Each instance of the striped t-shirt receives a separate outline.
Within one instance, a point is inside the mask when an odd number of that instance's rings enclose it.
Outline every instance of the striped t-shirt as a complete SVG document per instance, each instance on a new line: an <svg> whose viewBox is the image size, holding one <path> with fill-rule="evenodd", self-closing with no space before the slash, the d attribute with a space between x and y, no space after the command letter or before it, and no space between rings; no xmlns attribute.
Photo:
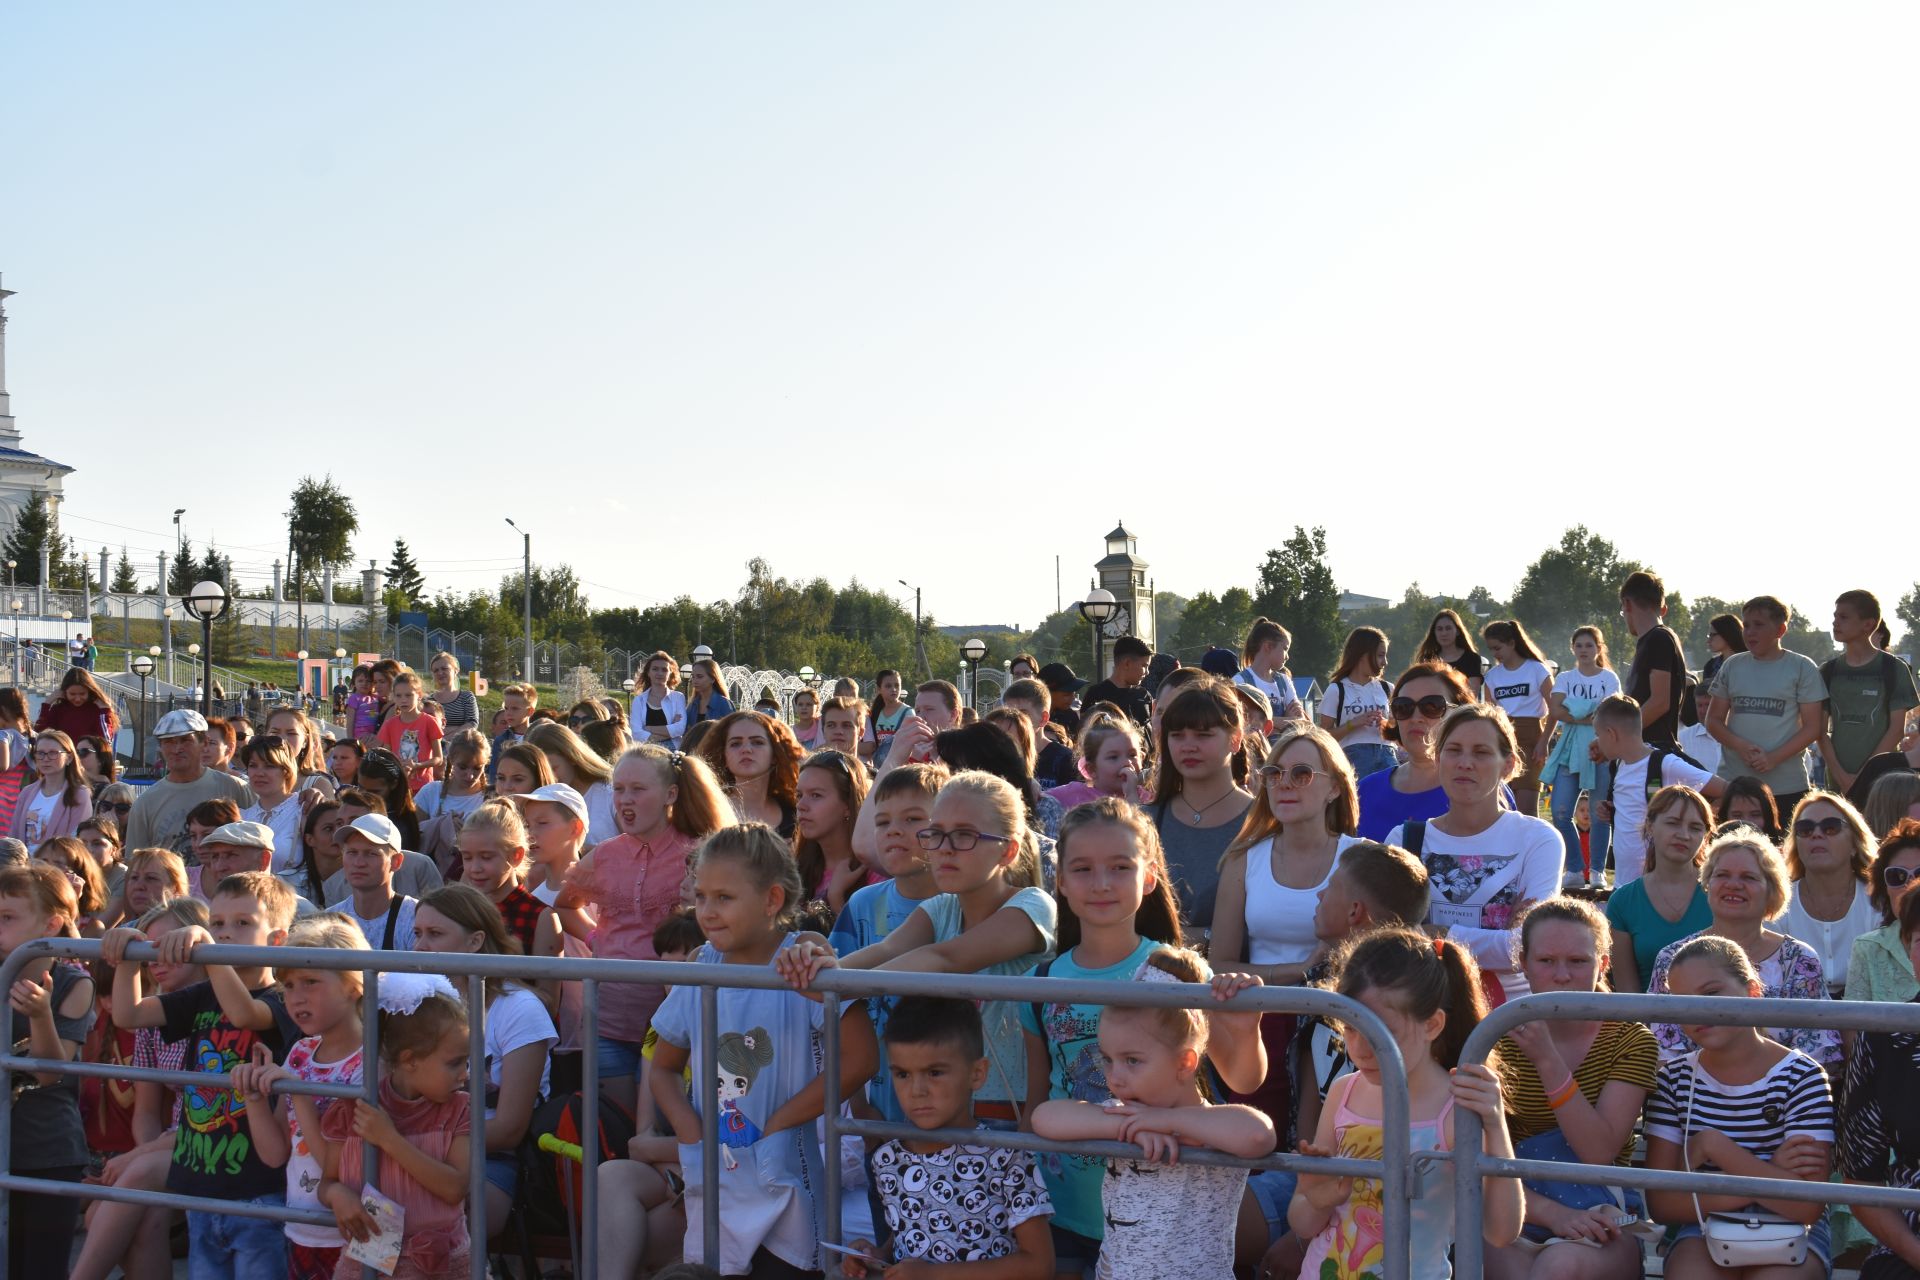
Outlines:
<svg viewBox="0 0 1920 1280"><path fill-rule="evenodd" d="M1590 1104L1597 1104L1606 1084L1618 1079L1651 1093L1655 1087L1659 1048L1647 1027L1641 1023L1605 1022L1573 1074L1574 1082ZM1508 1120L1512 1138L1516 1143L1559 1128L1559 1117L1549 1105L1535 1065L1509 1037L1498 1042L1507 1097ZM1616 1163L1625 1164L1633 1148L1633 1135L1629 1133Z"/></svg>
<svg viewBox="0 0 1920 1280"><path fill-rule="evenodd" d="M1796 1050L1790 1050L1760 1079L1750 1084L1726 1085L1698 1066L1698 1052L1664 1062L1659 1069L1657 1086L1645 1109L1646 1135L1682 1145L1686 1133L1717 1130L1754 1155L1769 1160L1790 1135L1802 1134L1830 1144L1835 1138L1835 1111L1827 1074L1817 1061ZM1697 1079L1699 1091L1689 1120L1688 1105Z"/></svg>

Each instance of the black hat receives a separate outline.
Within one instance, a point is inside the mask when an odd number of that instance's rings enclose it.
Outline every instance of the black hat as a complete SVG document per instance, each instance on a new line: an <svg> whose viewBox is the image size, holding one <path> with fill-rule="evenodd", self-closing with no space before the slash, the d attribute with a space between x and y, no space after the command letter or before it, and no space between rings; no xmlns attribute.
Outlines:
<svg viewBox="0 0 1920 1280"><path fill-rule="evenodd" d="M1078 677L1066 663L1055 662L1043 665L1037 674L1039 679L1052 692L1076 692L1085 687L1088 682Z"/></svg>
<svg viewBox="0 0 1920 1280"><path fill-rule="evenodd" d="M1201 669L1215 676L1230 679L1238 674L1240 667L1237 656L1230 650L1216 646L1209 649L1203 656L1199 664Z"/></svg>

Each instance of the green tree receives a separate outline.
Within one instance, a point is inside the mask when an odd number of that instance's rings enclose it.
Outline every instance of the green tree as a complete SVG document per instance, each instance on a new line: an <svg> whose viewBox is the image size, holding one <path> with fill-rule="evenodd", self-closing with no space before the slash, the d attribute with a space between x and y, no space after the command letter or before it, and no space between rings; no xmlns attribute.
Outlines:
<svg viewBox="0 0 1920 1280"><path fill-rule="evenodd" d="M127 550L124 546L116 564L109 591L120 594L134 594L140 591L140 584L136 570Z"/></svg>
<svg viewBox="0 0 1920 1280"><path fill-rule="evenodd" d="M58 532L57 518L43 496L36 494L20 511L0 547L0 559L15 561L14 582L20 585L38 585L40 581L40 558L43 547L50 549L52 561L59 562L65 547Z"/></svg>
<svg viewBox="0 0 1920 1280"><path fill-rule="evenodd" d="M1628 575L1646 566L1620 557L1612 543L1580 526L1566 530L1558 544L1542 553L1527 569L1509 607L1512 615L1520 621L1547 655L1563 662L1567 641L1573 629L1584 624L1600 627L1612 652L1631 656L1631 646L1619 609L1619 587Z"/></svg>
<svg viewBox="0 0 1920 1280"><path fill-rule="evenodd" d="M404 600L400 608L412 608L427 601L424 578L404 538L397 538L386 570L387 584L390 591L398 592Z"/></svg>
<svg viewBox="0 0 1920 1280"><path fill-rule="evenodd" d="M192 551L190 540L182 540L177 547L176 554L170 562L166 593L177 598L188 594L199 579L199 564Z"/></svg>
<svg viewBox="0 0 1920 1280"><path fill-rule="evenodd" d="M352 537L360 526L352 500L336 486L329 475L320 480L304 476L291 494L291 505L285 516L288 520L289 558L296 598L298 647L307 647L304 625L304 608L306 587L330 567L338 571L352 564Z"/></svg>
<svg viewBox="0 0 1920 1280"><path fill-rule="evenodd" d="M210 544L193 573L195 583L206 580L213 580L228 586L230 591L233 589L231 557L222 555Z"/></svg>
<svg viewBox="0 0 1920 1280"><path fill-rule="evenodd" d="M1187 665L1195 664L1213 646L1225 647L1238 654L1254 616L1252 596L1245 588L1232 587L1217 597L1212 593L1203 591L1188 600L1177 630L1171 633L1171 645L1164 640L1170 633L1163 629L1163 648L1169 648Z"/></svg>
<svg viewBox="0 0 1920 1280"><path fill-rule="evenodd" d="M1327 559L1325 528L1317 527L1310 532L1297 525L1293 533L1280 548L1269 550L1259 571L1253 611L1285 625L1294 637L1289 666L1298 674L1318 674L1331 671L1337 661L1345 629L1339 610L1340 592Z"/></svg>

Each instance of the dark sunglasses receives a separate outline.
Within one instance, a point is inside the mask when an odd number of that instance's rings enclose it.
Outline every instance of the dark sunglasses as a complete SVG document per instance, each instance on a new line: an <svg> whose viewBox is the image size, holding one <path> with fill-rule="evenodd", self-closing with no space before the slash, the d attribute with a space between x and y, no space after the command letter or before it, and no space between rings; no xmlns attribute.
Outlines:
<svg viewBox="0 0 1920 1280"><path fill-rule="evenodd" d="M1888 888L1895 889L1903 887L1920 876L1920 871L1899 867L1887 867L1883 874L1885 884Z"/></svg>
<svg viewBox="0 0 1920 1280"><path fill-rule="evenodd" d="M128 814L133 806L131 802L104 802L96 807L96 812L103 810L110 810L122 816Z"/></svg>
<svg viewBox="0 0 1920 1280"><path fill-rule="evenodd" d="M1818 833L1831 837L1839 835L1846 828L1846 824L1839 817L1831 817L1820 820L1802 819L1794 823L1794 834L1801 838L1808 838Z"/></svg>
<svg viewBox="0 0 1920 1280"><path fill-rule="evenodd" d="M1443 695L1428 695L1421 698L1396 697L1391 701L1390 708L1393 719L1397 721L1410 719L1417 713L1426 718L1437 719L1444 715L1453 703Z"/></svg>

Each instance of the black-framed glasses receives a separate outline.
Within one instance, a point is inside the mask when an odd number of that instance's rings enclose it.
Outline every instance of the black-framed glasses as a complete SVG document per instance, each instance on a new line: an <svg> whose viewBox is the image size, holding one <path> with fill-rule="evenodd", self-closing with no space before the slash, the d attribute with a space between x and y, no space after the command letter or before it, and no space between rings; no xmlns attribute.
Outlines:
<svg viewBox="0 0 1920 1280"><path fill-rule="evenodd" d="M1315 778L1327 776L1324 770L1316 770L1305 764L1296 764L1289 766L1270 764L1260 767L1259 776L1266 785L1279 785L1289 789L1301 789L1311 784Z"/></svg>
<svg viewBox="0 0 1920 1280"><path fill-rule="evenodd" d="M1411 719L1417 713L1427 718L1434 719L1441 718L1454 703L1443 695L1427 695L1416 700L1409 697L1396 697L1391 700L1390 708L1392 716L1396 721Z"/></svg>
<svg viewBox="0 0 1920 1280"><path fill-rule="evenodd" d="M1920 877L1920 871L1901 867L1889 867L1884 870L1883 874L1885 885L1891 889L1901 888Z"/></svg>
<svg viewBox="0 0 1920 1280"><path fill-rule="evenodd" d="M929 852L937 852L944 844L957 852L972 851L981 840L993 842L1004 841L1011 838L1003 834L973 831L964 829L948 831L935 827L928 827L915 832L915 839L922 849Z"/></svg>
<svg viewBox="0 0 1920 1280"><path fill-rule="evenodd" d="M1829 837L1840 835L1846 828L1845 822L1840 817L1830 817L1821 820L1801 819L1794 823L1794 832L1797 837L1808 838L1821 833Z"/></svg>

